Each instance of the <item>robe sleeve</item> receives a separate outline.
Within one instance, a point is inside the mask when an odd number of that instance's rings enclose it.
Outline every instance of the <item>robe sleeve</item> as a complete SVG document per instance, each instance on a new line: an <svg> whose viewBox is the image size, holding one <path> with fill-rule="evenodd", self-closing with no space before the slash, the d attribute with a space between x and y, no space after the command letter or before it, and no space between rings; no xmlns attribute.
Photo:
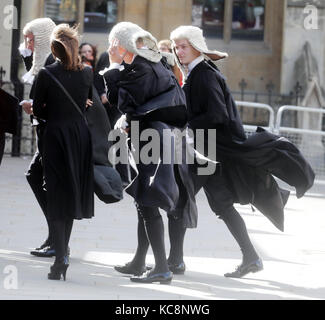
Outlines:
<svg viewBox="0 0 325 320"><path fill-rule="evenodd" d="M107 98L110 104L114 106L116 106L118 102L118 83L121 79L121 73L122 72L117 69L111 69L113 70L108 70L103 76L105 84Z"/></svg>
<svg viewBox="0 0 325 320"><path fill-rule="evenodd" d="M132 114L139 105L143 104L151 93L153 80L153 71L141 63L136 63L133 65L128 66L122 71L115 69L109 70L104 74L107 90L107 97L110 103L118 106L118 109L123 113Z"/></svg>
<svg viewBox="0 0 325 320"><path fill-rule="evenodd" d="M196 97L194 101L199 101L200 105L200 113L189 121L189 126L195 129L198 128L215 128L216 125L222 125L228 123L229 117L227 110L226 103L222 86L222 80L218 78L215 72L208 70L199 80L196 85L200 85L202 89L200 93L200 97Z"/></svg>
<svg viewBox="0 0 325 320"><path fill-rule="evenodd" d="M46 74L45 70L40 70L35 80L34 96L33 103L33 114L37 117L44 119L45 112L46 106L44 106L46 102L47 98L48 84L48 78Z"/></svg>

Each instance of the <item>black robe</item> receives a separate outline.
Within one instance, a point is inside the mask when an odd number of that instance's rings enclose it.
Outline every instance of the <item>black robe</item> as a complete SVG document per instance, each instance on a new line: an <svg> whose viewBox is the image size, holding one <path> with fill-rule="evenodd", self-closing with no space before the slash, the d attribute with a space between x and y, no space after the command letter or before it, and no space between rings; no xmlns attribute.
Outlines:
<svg viewBox="0 0 325 320"><path fill-rule="evenodd" d="M243 204L251 203L255 206L282 232L284 228L284 215L283 210L290 192L279 187L272 175L277 177L296 188L297 198L302 197L307 190L313 185L315 175L311 167L296 147L287 139L272 134L261 128L257 129L256 133L246 138L236 105L224 78L215 65L206 61L201 61L191 72L183 88L186 94L189 120L189 128L194 129L216 129L216 159L211 159L220 161L223 175L228 178L229 186L235 196L236 202ZM205 150L207 150L208 136L206 131Z"/></svg>
<svg viewBox="0 0 325 320"><path fill-rule="evenodd" d="M1 163L5 146L5 132L13 134L17 134L17 128L19 113L18 99L0 88L0 165Z"/></svg>
<svg viewBox="0 0 325 320"><path fill-rule="evenodd" d="M42 155L46 186L47 194L47 211L50 219L63 219L67 217L76 219L91 218L94 214L94 203L92 145L90 132L84 118L78 112L64 93L45 71L41 69L36 80L33 108L36 116L43 115L43 109L47 109L47 120L42 139ZM92 85L92 71L88 68L78 71L66 71L61 63L57 62L46 67L63 85L83 112L85 112L86 104Z"/></svg>
<svg viewBox="0 0 325 320"><path fill-rule="evenodd" d="M140 133L149 128L155 129L159 133L160 141L160 161L163 157L164 147L162 136L164 129L170 129L184 127L187 122L185 100L185 96L172 72L160 62L156 63L151 62L137 55L131 65L125 65L124 71L110 70L104 74L107 90L107 97L111 104L117 105L119 110L127 116L128 121L139 120L140 128ZM183 215L184 226L192 228L197 225L197 211L195 203L193 184L188 182L188 166L184 164L175 164L173 160L171 164L158 163L143 164L141 160L136 166L137 175L132 177L132 182L126 187L126 191L132 196L139 205L151 207L159 207L168 212L172 211L176 214ZM185 188L185 203L180 209L180 187L176 181L177 170ZM140 151L144 145L140 143Z"/></svg>
<svg viewBox="0 0 325 320"><path fill-rule="evenodd" d="M93 105L88 107L85 113L92 140L93 152L94 174L94 190L99 199L107 203L117 202L123 198L123 191L121 178L118 172L114 169L109 161L108 156L109 149L112 144L108 139L109 132L112 130L108 116L99 96L95 85L92 86L92 91L89 97L93 102Z"/></svg>

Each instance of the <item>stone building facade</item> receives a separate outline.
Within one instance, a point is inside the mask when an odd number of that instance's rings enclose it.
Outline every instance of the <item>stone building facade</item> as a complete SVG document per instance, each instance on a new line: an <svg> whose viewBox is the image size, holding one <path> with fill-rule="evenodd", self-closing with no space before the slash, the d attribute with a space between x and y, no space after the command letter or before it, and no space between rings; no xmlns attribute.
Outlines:
<svg viewBox="0 0 325 320"><path fill-rule="evenodd" d="M20 13L20 22L21 28L29 21L36 18L45 16L50 17L58 23L67 22L71 24L79 23L82 40L97 45L99 54L103 52L108 48L108 34L111 27L119 21L130 21L138 24L149 31L159 40L168 38L170 33L176 26L194 24L202 28L210 48L228 52L229 58L219 62L218 65L224 74L232 91L240 91L244 86L245 90L266 93L270 87L275 94L287 94L294 89L296 81L296 62L308 41L318 70L320 91L325 95L325 1L319 0L137 0L3 0L0 7L0 11L5 4L21 3ZM0 45L9 49L1 52L1 60L7 69L10 64L10 42L11 32L0 31ZM317 28L313 28L316 24L310 19L314 17L307 5L316 8ZM20 78L24 71L21 65L19 76ZM28 95L28 87L24 92Z"/></svg>

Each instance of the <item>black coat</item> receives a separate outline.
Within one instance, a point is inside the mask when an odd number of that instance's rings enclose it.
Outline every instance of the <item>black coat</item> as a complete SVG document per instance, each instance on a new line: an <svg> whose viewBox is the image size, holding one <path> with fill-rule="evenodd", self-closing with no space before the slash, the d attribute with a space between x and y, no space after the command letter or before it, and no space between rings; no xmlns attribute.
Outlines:
<svg viewBox="0 0 325 320"><path fill-rule="evenodd" d="M18 112L19 108L18 103L18 99L0 88L0 132L5 132L13 134L16 134L17 130L18 116Z"/></svg>
<svg viewBox="0 0 325 320"><path fill-rule="evenodd" d="M99 71L101 71L106 68L108 68L110 64L109 60L109 56L107 52L103 52L105 53L102 53L96 65L95 71L94 74L94 84L97 90L99 96L106 93L105 84L103 77L99 75Z"/></svg>
<svg viewBox="0 0 325 320"><path fill-rule="evenodd" d="M235 193L236 202L243 204L251 203L257 207L263 214L269 218L276 227L283 231L284 225L284 215L283 210L290 192L279 188L272 175L277 177L296 188L297 197L301 197L313 184L315 175L311 167L296 147L287 139L272 134L260 128L250 137L246 138L236 105L226 84L225 79L216 67L211 63L203 61L192 70L184 86L187 100L189 125L192 129L216 129L216 160L221 162L222 172L228 179L230 188Z"/></svg>
<svg viewBox="0 0 325 320"><path fill-rule="evenodd" d="M17 132L18 117L19 113L18 99L0 88L0 165L1 163L5 146L5 132L13 134L16 134Z"/></svg>
<svg viewBox="0 0 325 320"><path fill-rule="evenodd" d="M52 64L55 63L55 59L53 55L51 54L50 53L46 60L44 66L47 66ZM34 99L35 89L35 81L34 81L29 95L30 99ZM27 68L30 66L29 65L28 62L25 61L26 58L24 58L24 60L25 66L27 71L31 70ZM29 58L28 56L27 58ZM29 67L31 68L31 66ZM44 119L44 116L43 117Z"/></svg>
<svg viewBox="0 0 325 320"><path fill-rule="evenodd" d="M42 145L41 147L42 142L41 138L44 130L45 128L45 122L47 118L47 109L43 107L39 114L39 119L35 122L39 124L36 126L37 140L38 151L41 152L42 150ZM29 56L31 57L22 58L25 64L26 70L29 71L32 66L33 56ZM44 66L50 65L54 63L55 59L53 55L51 54L50 53L46 60ZM34 99L36 82L35 79L30 90L29 97L30 99ZM37 118L33 115L31 115L30 118L32 124L34 124L34 118Z"/></svg>
<svg viewBox="0 0 325 320"><path fill-rule="evenodd" d="M94 174L94 190L99 199L107 203L117 202L123 198L123 191L121 178L116 170L112 166L108 159L108 155L109 149L112 144L108 139L108 135L111 130L110 122L105 109L98 94L95 86L93 84L92 91L92 97L93 105L87 108L85 115L91 133L93 152Z"/></svg>
<svg viewBox="0 0 325 320"><path fill-rule="evenodd" d="M140 128L140 133L147 128L153 128L159 133L160 141L160 161L163 156L164 146L162 135L163 129L172 129L176 127L183 127L187 123L185 97L172 72L165 67L161 62L153 63L137 55L132 64L126 65L124 71L110 70L103 75L106 83L108 100L113 104L117 105L120 111L127 116L128 121L139 120ZM125 190L142 206L159 207L169 212L173 211L177 214L184 214L184 226L189 227L196 227L197 219L197 211L195 203L193 185L187 181L188 165L175 165L172 159L172 164L165 164L161 162L157 164L144 164L140 161L136 166L137 174ZM176 180L175 173L177 169L186 191L186 203L179 211L180 188ZM140 144L139 150L144 146Z"/></svg>
<svg viewBox="0 0 325 320"><path fill-rule="evenodd" d="M55 219L68 217L76 219L91 218L94 214L93 165L91 135L84 119L73 106L62 90L45 71L41 69L36 80L33 108L36 116L42 115L42 108L47 109L47 120L42 139L42 154L47 194L48 213L51 219ZM85 112L86 102L92 87L92 72L89 67L79 71L66 71L60 62L45 67L57 78L70 94L82 112Z"/></svg>

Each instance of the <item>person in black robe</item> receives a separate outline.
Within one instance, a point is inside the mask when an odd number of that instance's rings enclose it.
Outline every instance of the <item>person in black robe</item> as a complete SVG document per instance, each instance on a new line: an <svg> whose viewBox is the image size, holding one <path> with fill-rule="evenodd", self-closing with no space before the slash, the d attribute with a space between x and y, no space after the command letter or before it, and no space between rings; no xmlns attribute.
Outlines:
<svg viewBox="0 0 325 320"><path fill-rule="evenodd" d="M159 159L163 159L164 143L162 137L163 129L182 128L187 122L185 102L185 97L173 73L160 61L162 57L158 51L156 39L152 35L133 23L123 22L116 25L110 33L110 68L104 73L104 77L107 89L107 97L111 104L116 105L121 112L126 115L127 126L125 130L132 136L133 125L138 122L140 135L145 129L153 129L159 134L160 140ZM172 273L169 269L164 243L164 227L162 218L159 212L159 208L180 216L187 214L186 220L189 227L196 227L196 207L193 201L193 188L186 182L187 166L175 164L173 160L169 163L156 162L147 164L141 160L135 163L137 173L125 190L135 199L138 215L138 246L137 251L132 261L124 266L114 268L119 272L140 275L145 271L145 259L150 242L154 254L155 262L154 269L142 275L131 277L131 281L146 283L158 282L163 283L170 283L172 279ZM144 145L141 141L139 147L129 144L130 154L134 147L136 151L143 150Z"/></svg>
<svg viewBox="0 0 325 320"><path fill-rule="evenodd" d="M208 200L210 207L225 223L239 245L243 255L243 261L234 272L226 273L225 277L241 277L250 272L256 272L263 269L263 263L250 240L247 231L244 221L234 207L234 203L246 204L250 203L255 206L278 228L283 231L283 210L289 195L289 191L280 189L271 174L296 187L298 197L302 196L312 185L315 177L314 172L296 147L286 139L278 137L259 128L256 133L247 139L236 106L224 77L213 63L207 59L216 60L227 57L225 53L208 50L200 28L190 26L182 26L171 32L175 55L180 66L187 74L186 82L183 87L186 94L189 128L193 130L195 141L197 129L204 129L204 142L203 146L194 145L200 151L205 152L211 143L216 146L216 153L213 160L221 162L214 174L208 175L199 175L195 169L192 176L195 186L196 193L203 188ZM213 142L207 133L209 129L215 130L216 134Z"/></svg>
<svg viewBox="0 0 325 320"><path fill-rule="evenodd" d="M68 254L68 246L74 219L93 218L94 212L93 165L91 135L84 117L87 100L91 98L92 78L92 72L90 68L84 68L78 54L78 31L62 23L53 30L51 46L53 55L59 59L53 64L40 71L37 77L33 107L35 116L41 116L45 108L47 112L47 121L42 140L42 156L44 169L45 185L47 192L47 210L49 217L53 224L53 235L56 254L55 261L47 278L53 280L60 280L62 274L65 280L66 271L69 265ZM68 92L66 94L56 81Z"/></svg>
<svg viewBox="0 0 325 320"><path fill-rule="evenodd" d="M40 18L27 23L23 30L25 42L20 45L19 50L22 56L27 72L23 77L25 83L32 85L29 96L30 100L34 99L35 85L34 79L43 65L49 65L55 62L50 49L50 36L56 24L49 18ZM37 200L46 219L48 227L48 236L41 246L29 252L33 255L40 257L51 257L55 256L55 251L52 236L52 228L50 220L48 219L46 199L46 193L44 186L43 170L41 152L42 136L46 122L46 114L43 114L39 120L32 113L32 101L22 101L21 105L24 111L30 115L32 126L35 126L37 137L37 148L26 174L27 180Z"/></svg>
<svg viewBox="0 0 325 320"><path fill-rule="evenodd" d="M116 105L114 105L110 104L107 98L106 94L106 90L105 83L103 77L98 73L110 67L108 66L110 65L108 52L103 52L100 56L96 65L94 75L94 84L100 97L101 101L103 104L106 110L108 117L110 121L111 128L113 129L117 121L121 116L122 115L120 111L118 109Z"/></svg>
<svg viewBox="0 0 325 320"><path fill-rule="evenodd" d="M0 164L1 164L4 152L5 144L5 132L10 133L14 135L17 131L18 117L18 99L0 88Z"/></svg>

